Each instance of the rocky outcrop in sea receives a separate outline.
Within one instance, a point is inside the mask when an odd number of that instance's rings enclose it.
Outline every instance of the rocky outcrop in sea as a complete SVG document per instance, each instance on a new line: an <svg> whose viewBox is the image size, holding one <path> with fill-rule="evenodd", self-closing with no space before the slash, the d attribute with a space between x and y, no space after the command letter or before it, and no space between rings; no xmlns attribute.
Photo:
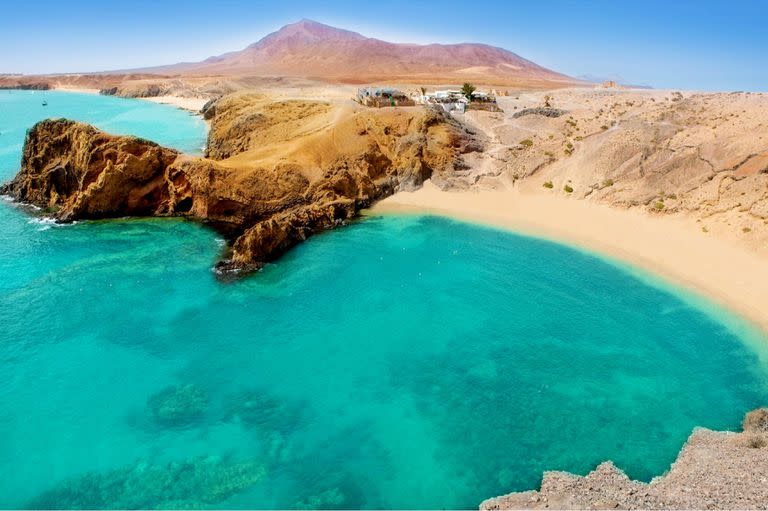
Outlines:
<svg viewBox="0 0 768 511"><path fill-rule="evenodd" d="M696 428L668 472L647 483L632 480L611 462L604 462L586 476L578 476L564 472L545 472L540 490L513 493L484 501L480 506L480 510L525 509L768 509L768 409L761 408L746 415L741 433L712 431L704 428Z"/></svg>
<svg viewBox="0 0 768 511"><path fill-rule="evenodd" d="M450 173L459 166L462 152L476 149L466 131L442 113L418 108L395 115L367 111L349 119L361 126L343 139L334 131L321 132L312 143L319 148L332 143L328 158L311 168L285 157L266 163L262 160L232 163L225 158L243 153L262 142L272 120L239 110L223 115L220 103L213 118L207 158L190 157L135 137L109 135L89 125L67 120L45 120L28 131L19 174L0 191L19 201L36 205L61 222L129 216L184 216L207 223L225 235L230 246L216 267L221 275L232 275L257 269L315 233L342 225L353 219L360 210L400 189L412 189L433 175ZM317 108L323 114L325 106L298 105L300 115L313 115Z"/></svg>

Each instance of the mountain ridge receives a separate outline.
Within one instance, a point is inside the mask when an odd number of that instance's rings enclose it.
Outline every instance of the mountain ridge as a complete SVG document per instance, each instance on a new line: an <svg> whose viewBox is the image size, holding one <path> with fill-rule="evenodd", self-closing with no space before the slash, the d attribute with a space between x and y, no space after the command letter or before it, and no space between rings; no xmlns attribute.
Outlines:
<svg viewBox="0 0 768 511"><path fill-rule="evenodd" d="M519 85L562 86L579 83L579 80L541 66L506 49L481 43L428 44L396 43L368 37L353 31L335 27L307 19L286 25L243 49L209 57L199 62L191 62L141 69L146 72L189 75L252 75L298 77L345 83L369 83L378 81L416 83L458 83L469 81L492 85Z"/></svg>

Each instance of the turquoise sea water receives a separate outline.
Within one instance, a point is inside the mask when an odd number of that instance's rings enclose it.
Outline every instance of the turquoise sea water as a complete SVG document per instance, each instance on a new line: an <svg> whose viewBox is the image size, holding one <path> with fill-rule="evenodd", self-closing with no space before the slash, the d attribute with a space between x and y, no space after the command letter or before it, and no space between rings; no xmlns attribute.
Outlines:
<svg viewBox="0 0 768 511"><path fill-rule="evenodd" d="M736 428L745 411L768 402L768 366L761 362L763 338L728 314L597 257L554 243L434 217L376 217L315 237L257 275L228 285L217 282L210 270L221 247L214 232L181 220L120 220L56 226L32 218L29 211L1 201L0 205L0 507L174 507L467 508L498 494L537 487L543 470L560 469L583 473L610 458L633 477L647 479L666 470L693 427ZM48 111L37 107L41 94L0 92L0 178L11 178L18 164L23 133L34 121L52 113L87 120L112 131L137 134L190 152L202 146L205 132L198 119L169 107L104 97L47 93Z"/></svg>

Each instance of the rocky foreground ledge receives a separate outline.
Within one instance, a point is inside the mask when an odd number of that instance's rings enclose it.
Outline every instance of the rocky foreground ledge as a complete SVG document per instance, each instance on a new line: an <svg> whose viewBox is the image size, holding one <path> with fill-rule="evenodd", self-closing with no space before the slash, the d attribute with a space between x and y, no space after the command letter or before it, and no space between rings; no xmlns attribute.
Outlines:
<svg viewBox="0 0 768 511"><path fill-rule="evenodd" d="M60 222L130 216L184 216L207 223L226 236L230 248L216 267L223 276L258 269L314 233L344 224L373 202L402 189L412 189L437 173L449 174L461 167L461 154L471 149L470 137L459 125L438 112L419 109L386 113L362 111L349 113L340 127L316 116L330 109L318 104L266 105L266 112L289 110L288 115L270 117L242 98L231 110L221 105L213 123L208 143L208 158L193 158L140 138L109 135L88 125L67 120L48 120L38 123L27 133L20 170L14 180L0 188L0 193L40 207ZM317 125L310 135L292 133L286 129L305 129L301 115ZM270 146L270 159L247 151ZM270 135L270 129L276 126L282 139ZM296 140L306 144L297 149ZM285 146L295 152L282 151Z"/></svg>
<svg viewBox="0 0 768 511"><path fill-rule="evenodd" d="M522 509L768 509L768 409L762 408L749 413L745 418L743 433L717 432L701 428L694 430L669 472L646 483L631 480L609 461L599 465L594 471L583 477L563 472L545 472L540 490L514 493L484 501L480 506L480 510Z"/></svg>

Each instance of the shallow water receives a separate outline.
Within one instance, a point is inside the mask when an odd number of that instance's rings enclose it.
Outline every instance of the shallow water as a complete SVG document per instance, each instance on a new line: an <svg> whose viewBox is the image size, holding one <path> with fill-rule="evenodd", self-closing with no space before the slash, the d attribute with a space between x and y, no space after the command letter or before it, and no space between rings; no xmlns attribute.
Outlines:
<svg viewBox="0 0 768 511"><path fill-rule="evenodd" d="M467 508L499 493L536 487L545 468L583 473L609 458L634 477L647 479L666 470L693 427L736 428L744 412L767 401L768 369L760 360L762 337L726 313L664 285L651 285L625 268L562 245L433 217L374 217L311 239L261 273L230 285L217 282L210 271L220 247L214 232L181 220L119 220L60 227L36 221L16 206L0 203L0 507L145 507L157 505L184 507ZM133 133L186 150L199 148L205 135L197 119L170 107L96 96L67 95L67 115L95 122L112 131ZM28 110L41 95L0 93L0 176L10 177L18 164L20 145L6 133L22 133L37 116ZM24 114L17 122L7 115L9 103ZM48 94L49 110L60 95Z"/></svg>

